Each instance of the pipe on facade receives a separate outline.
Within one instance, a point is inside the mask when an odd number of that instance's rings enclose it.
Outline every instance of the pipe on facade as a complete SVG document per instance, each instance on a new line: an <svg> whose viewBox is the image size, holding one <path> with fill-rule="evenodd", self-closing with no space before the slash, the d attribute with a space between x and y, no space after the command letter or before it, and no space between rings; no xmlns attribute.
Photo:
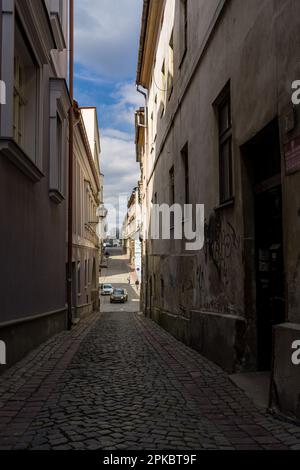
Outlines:
<svg viewBox="0 0 300 470"><path fill-rule="evenodd" d="M141 90L138 84L136 84L136 88L137 92L143 95L145 99L145 102L147 102L147 94Z"/></svg>
<svg viewBox="0 0 300 470"><path fill-rule="evenodd" d="M67 319L67 324L68 330L71 330L73 322L72 319L72 271L73 249L73 158L74 136L74 129L73 125L74 117L73 113L74 103L74 0L69 0L69 21L70 25L69 36L69 90L71 101L71 106L69 110L69 149L68 182L68 242L67 255L68 259L67 274L67 302L68 306Z"/></svg>

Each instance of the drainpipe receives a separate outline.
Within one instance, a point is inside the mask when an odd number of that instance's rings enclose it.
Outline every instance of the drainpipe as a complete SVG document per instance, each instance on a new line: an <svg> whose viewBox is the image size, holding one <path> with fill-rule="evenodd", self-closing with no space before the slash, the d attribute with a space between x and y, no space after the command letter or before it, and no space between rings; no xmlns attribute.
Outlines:
<svg viewBox="0 0 300 470"><path fill-rule="evenodd" d="M73 258L72 254L73 250L73 146L74 138L73 117L74 95L74 0L70 0L69 5L69 21L70 25L69 38L69 91L72 105L69 110L69 151L68 186L68 254L67 295L68 312L67 315L67 326L70 331L72 327L72 262Z"/></svg>

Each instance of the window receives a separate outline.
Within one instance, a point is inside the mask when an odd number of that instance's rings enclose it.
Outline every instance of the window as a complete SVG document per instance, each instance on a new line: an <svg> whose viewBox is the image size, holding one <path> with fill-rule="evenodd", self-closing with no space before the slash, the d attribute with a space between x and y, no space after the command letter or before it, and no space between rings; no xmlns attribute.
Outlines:
<svg viewBox="0 0 300 470"><path fill-rule="evenodd" d="M80 262L77 262L77 294L80 295L81 291L81 267Z"/></svg>
<svg viewBox="0 0 300 470"><path fill-rule="evenodd" d="M174 72L174 47L173 34L173 30L172 32L169 44L169 61L168 80L168 98L170 99L173 90Z"/></svg>
<svg viewBox="0 0 300 470"><path fill-rule="evenodd" d="M158 98L156 93L154 101L154 113L153 111L154 117L153 121L154 135L154 142L156 141L157 135L157 115L158 111L157 108Z"/></svg>
<svg viewBox="0 0 300 470"><path fill-rule="evenodd" d="M164 280L165 279L161 278L161 297L162 305L163 307L164 299Z"/></svg>
<svg viewBox="0 0 300 470"><path fill-rule="evenodd" d="M175 180L174 167L173 165L169 172L169 191L170 207L172 207L175 203ZM172 231L174 228L175 220L174 211L171 211L170 217L171 217L170 224Z"/></svg>
<svg viewBox="0 0 300 470"><path fill-rule="evenodd" d="M6 106L0 106L0 149L1 155L8 159L34 183L39 181L44 177L43 170L43 159L45 154L43 147L43 107L44 101L42 92L44 83L43 78L43 66L49 63L49 52L56 48L44 2L17 2L10 0L1 3L1 26L0 30L1 42L1 79L6 86ZM27 33L36 40L30 42Z"/></svg>
<svg viewBox="0 0 300 470"><path fill-rule="evenodd" d="M19 57L15 57L14 60L14 116L13 133L14 139L18 145L22 146L23 141L24 127L24 111L25 101L23 83L23 68L20 61Z"/></svg>
<svg viewBox="0 0 300 470"><path fill-rule="evenodd" d="M63 0L58 0L59 5L58 6L59 17L61 22L62 22L63 18Z"/></svg>
<svg viewBox="0 0 300 470"><path fill-rule="evenodd" d="M52 200L58 204L62 202L64 198L65 189L65 185L67 142L67 118L70 101L65 81L62 79L50 79L50 143L49 156L50 160L49 169L49 195Z"/></svg>
<svg viewBox="0 0 300 470"><path fill-rule="evenodd" d="M161 74L161 106L160 115L162 118L165 112L165 100L167 88L166 77L166 73L165 60L164 60L162 65Z"/></svg>
<svg viewBox="0 0 300 470"><path fill-rule="evenodd" d="M66 38L66 29L64 13L64 9L63 0L50 0L47 2L51 4L49 6L52 29L56 42L58 50L63 51L67 47Z"/></svg>
<svg viewBox="0 0 300 470"><path fill-rule="evenodd" d="M85 288L87 288L88 282L88 264L86 259L85 261Z"/></svg>
<svg viewBox="0 0 300 470"><path fill-rule="evenodd" d="M151 141L153 145L154 138L153 140L154 134L154 120L153 111L151 114L150 120L151 118L150 125L150 131Z"/></svg>
<svg viewBox="0 0 300 470"><path fill-rule="evenodd" d="M190 189L189 186L189 159L188 146L188 142L183 148L181 152L183 166L184 182L184 204L189 204Z"/></svg>
<svg viewBox="0 0 300 470"><path fill-rule="evenodd" d="M169 172L169 179L170 197L170 206L174 205L175 203L175 180L174 167L173 165Z"/></svg>
<svg viewBox="0 0 300 470"><path fill-rule="evenodd" d="M58 164L62 161L63 139L63 126L61 118L58 112L57 114L57 143L56 141L57 149L57 156ZM58 185L61 189L62 185L62 183L61 178L62 180L62 176L61 172L59 172L58 177Z"/></svg>
<svg viewBox="0 0 300 470"><path fill-rule="evenodd" d="M15 141L29 157L32 161L37 162L37 152L36 143L38 132L38 124L37 120L38 112L38 68L33 56L32 52L27 45L27 39L22 33L20 24L16 20L15 31L14 71L13 127L13 136Z"/></svg>
<svg viewBox="0 0 300 470"><path fill-rule="evenodd" d="M184 59L185 58L188 46L188 0L180 0L180 66L181 66Z"/></svg>
<svg viewBox="0 0 300 470"><path fill-rule="evenodd" d="M232 200L233 198L233 176L232 153L232 133L231 110L230 90L230 86L227 85L217 101L218 126L219 138L219 175L220 197L220 203L223 204Z"/></svg>

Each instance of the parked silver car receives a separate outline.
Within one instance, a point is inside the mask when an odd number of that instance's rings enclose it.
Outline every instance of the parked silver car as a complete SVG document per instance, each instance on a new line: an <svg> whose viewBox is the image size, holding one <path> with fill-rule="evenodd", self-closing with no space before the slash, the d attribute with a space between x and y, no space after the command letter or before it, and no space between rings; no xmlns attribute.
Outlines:
<svg viewBox="0 0 300 470"><path fill-rule="evenodd" d="M107 296L112 294L114 289L113 288L112 284L102 284L100 292L102 296Z"/></svg>

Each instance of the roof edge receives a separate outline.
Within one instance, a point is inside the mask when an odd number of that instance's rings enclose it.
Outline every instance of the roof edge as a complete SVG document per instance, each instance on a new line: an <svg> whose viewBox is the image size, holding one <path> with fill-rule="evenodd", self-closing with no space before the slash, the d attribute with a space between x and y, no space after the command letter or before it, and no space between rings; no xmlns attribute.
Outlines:
<svg viewBox="0 0 300 470"><path fill-rule="evenodd" d="M142 67L144 55L145 43L147 28L149 14L150 8L150 1L152 0L144 0L143 7L141 23L141 30L139 47L138 60L137 72L136 81L137 85L141 85L141 77Z"/></svg>

